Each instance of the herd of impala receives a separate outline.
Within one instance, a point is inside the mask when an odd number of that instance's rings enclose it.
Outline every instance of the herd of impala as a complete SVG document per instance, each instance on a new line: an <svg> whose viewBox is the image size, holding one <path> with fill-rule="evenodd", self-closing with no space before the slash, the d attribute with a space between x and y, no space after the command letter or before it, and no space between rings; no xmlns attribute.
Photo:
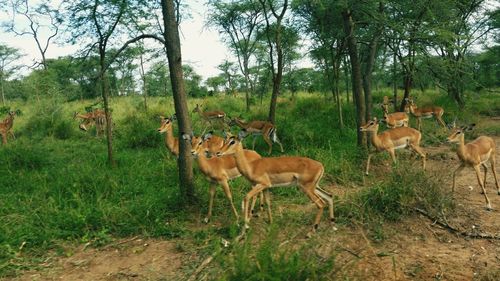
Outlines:
<svg viewBox="0 0 500 281"><path fill-rule="evenodd" d="M211 132L197 136L183 134L182 138L191 142L191 153L197 160L199 169L210 182L209 189L210 196L208 210L205 222L209 221L212 214L213 202L217 184L221 185L238 222L239 214L233 202L231 190L228 181L243 175L251 184L252 188L243 199L242 206L244 229L249 228L249 221L258 195L260 195L261 209L266 202L270 222L272 218L268 189L272 187L297 185L318 208L311 233L315 232L318 227L325 205L328 204L330 221L334 222L333 196L318 186L324 172L323 164L310 158L297 156L263 157L254 151L256 138L260 134L268 146L268 154L272 153L273 142L278 144L282 153L283 147L278 137L275 125L267 121L257 121L245 122L238 118L230 118L222 111L203 111L201 106L197 104L192 113L198 113L206 125L213 126L213 122L217 122L229 130L220 137ZM434 117L440 126L447 128L442 118L443 108L436 106L418 108L413 99L406 99L405 112L389 113L389 100L385 96L382 105L383 119L379 120L375 117L359 128L362 131L370 132L370 140L377 153L387 151L395 164L396 160L395 150L405 148L412 150L422 158L422 169L426 169L426 154L420 146L422 124L421 119ZM485 189L487 169L486 164L489 160L495 180L497 192L500 196L500 187L495 169L496 146L493 138L481 136L466 144L464 138L465 132L471 130L474 125L457 127L454 121L447 142L458 143L457 154L461 164L453 173L452 193L454 191L456 175L467 165L475 169L477 179L486 200L486 209L491 210L491 204ZM83 114L75 113L74 118L81 118L79 128L86 131L95 124L97 136L104 131L105 121L105 112L99 109ZM174 136L173 123L175 115L168 117L161 116L160 133L165 133L165 146L177 158L179 154L179 139ZM12 130L15 112L9 112L8 116L0 123L0 132L3 144L7 143L8 136L14 137ZM252 150L244 149L242 141L249 134L254 136ZM408 126L410 113L416 118L418 130ZM230 130L231 126L237 126L242 130L236 135L231 135ZM384 122L389 129L378 134L380 122ZM373 154L369 152L365 173L369 173L370 161ZM484 178L480 174L480 166L484 167Z"/></svg>

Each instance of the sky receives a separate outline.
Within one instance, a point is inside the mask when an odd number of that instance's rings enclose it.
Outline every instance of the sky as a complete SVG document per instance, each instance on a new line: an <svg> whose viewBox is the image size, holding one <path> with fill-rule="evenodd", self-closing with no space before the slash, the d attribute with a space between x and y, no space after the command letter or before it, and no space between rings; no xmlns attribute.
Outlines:
<svg viewBox="0 0 500 281"><path fill-rule="evenodd" d="M208 9L206 5L207 0L190 0L184 2L188 4L191 17L182 20L180 27L181 47L183 62L192 65L197 73L205 79L209 77L218 75L220 72L216 67L226 59L232 61L236 61L234 57L223 43L219 34L214 28L208 28L205 24L205 14ZM33 65L34 61L40 59L40 54L31 36L17 36L11 33L0 31L0 43L19 49L25 55L22 59L21 64L28 65ZM54 58L67 55L74 54L80 49L80 46L72 46L67 43L59 42L50 45L47 52L47 58ZM10 15L0 11L0 23L11 19ZM19 17L15 22L20 26L23 20ZM45 39L48 33L44 31ZM307 60L301 64L307 65ZM50 1L53 3L60 1ZM28 72L28 68L23 71ZM29 1L32 3L38 1Z"/></svg>

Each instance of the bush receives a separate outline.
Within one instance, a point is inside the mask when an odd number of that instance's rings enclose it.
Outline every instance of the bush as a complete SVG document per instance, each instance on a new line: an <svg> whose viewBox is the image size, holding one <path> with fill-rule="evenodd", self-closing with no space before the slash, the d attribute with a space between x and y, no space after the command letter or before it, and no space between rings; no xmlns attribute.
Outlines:
<svg viewBox="0 0 500 281"><path fill-rule="evenodd" d="M137 113L135 114L126 116L120 123L118 128L115 130L120 146L126 148L135 148L158 147L162 145L162 140L164 136L158 133L157 129L160 123L158 117L141 113Z"/></svg>
<svg viewBox="0 0 500 281"><path fill-rule="evenodd" d="M234 247L234 254L228 256L220 262L228 262L224 266L226 273L222 280L232 281L247 280L273 280L277 281L282 280L329 280L330 275L334 274L334 265L335 255L325 260L321 258L313 251L313 247L304 248L297 250L282 250L279 246L279 239L277 239L277 228L273 228L267 237L253 253L254 245L252 245L251 239L247 239L244 245Z"/></svg>

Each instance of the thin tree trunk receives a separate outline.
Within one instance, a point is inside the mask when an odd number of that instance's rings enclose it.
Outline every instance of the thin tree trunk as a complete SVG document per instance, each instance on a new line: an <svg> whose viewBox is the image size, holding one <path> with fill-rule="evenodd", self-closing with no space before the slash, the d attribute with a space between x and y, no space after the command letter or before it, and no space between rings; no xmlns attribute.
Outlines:
<svg viewBox="0 0 500 281"><path fill-rule="evenodd" d="M394 50L393 55L393 70L392 68L393 74L393 101L394 111L398 111L397 108L398 103L397 88L397 66L396 62L397 58L396 56L396 52Z"/></svg>
<svg viewBox="0 0 500 281"><path fill-rule="evenodd" d="M178 160L179 176L179 184L181 195L190 203L196 201L193 171L193 161L191 155L191 146L190 141L184 140L183 134L192 135L191 123L188 114L187 99L184 85L179 34L175 14L174 0L161 0L164 25L164 30L165 45L167 53L175 107L179 130L179 156Z"/></svg>
<svg viewBox="0 0 500 281"><path fill-rule="evenodd" d="M6 105L6 102L4 90L4 85L3 74L0 74L1 78L0 76L0 88L1 92L2 104L5 108Z"/></svg>
<svg viewBox="0 0 500 281"><path fill-rule="evenodd" d="M350 102L349 91L349 71L348 67L347 58L345 58L344 61L344 66L345 82L346 92L347 104L351 103Z"/></svg>
<svg viewBox="0 0 500 281"><path fill-rule="evenodd" d="M351 14L350 10L346 10L342 12L344 30L347 38L349 57L350 57L352 72L352 78L353 96L355 101L356 107L356 117L357 128L365 124L366 120L365 119L366 114L365 101L362 89L362 79L360 63L358 58L357 41L353 33L354 29L354 25ZM357 142L358 146L365 147L367 138L365 133L357 130Z"/></svg>
<svg viewBox="0 0 500 281"><path fill-rule="evenodd" d="M145 71L144 72L143 56L141 52L140 56L140 60L141 74L143 82L143 90L144 106L146 112L148 110L147 101L147 89Z"/></svg>
<svg viewBox="0 0 500 281"><path fill-rule="evenodd" d="M108 82L106 78L105 65L105 50L100 47L100 73L99 77L101 86L101 94L103 98L105 112L106 126L107 151L108 157L108 162L112 167L116 166L113 156L112 132L112 125L110 112L109 107L109 91Z"/></svg>

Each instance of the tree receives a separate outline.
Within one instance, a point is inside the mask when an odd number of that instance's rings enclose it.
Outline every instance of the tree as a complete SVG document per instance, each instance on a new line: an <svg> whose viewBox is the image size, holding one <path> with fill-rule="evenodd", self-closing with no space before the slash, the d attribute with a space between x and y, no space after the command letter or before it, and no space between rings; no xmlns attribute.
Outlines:
<svg viewBox="0 0 500 281"><path fill-rule="evenodd" d="M358 128L366 123L366 109L365 98L363 94L361 68L358 51L357 40L354 34L354 23L352 17L352 11L346 7L342 12L343 24L345 35L347 39L347 44L351 67L351 74L353 95L356 106L356 123ZM365 146L367 142L366 134L358 130L357 131L357 144L360 146Z"/></svg>
<svg viewBox="0 0 500 281"><path fill-rule="evenodd" d="M107 73L108 68L116 59L129 45L146 38L152 38L157 40L163 42L162 38L154 34L147 34L141 33L145 30L144 26L138 27L139 18L147 22L146 15L151 14L150 9L149 2L139 1L115 0L111 1L87 0L82 0L76 4L71 1L65 3L67 6L69 22L72 36L70 41L74 42L78 40L83 43L88 43L85 49L87 54L95 50L96 46L99 59L98 78L106 116L106 127L108 162L114 167L115 163L113 156L111 111L109 109L109 83ZM108 57L108 46L117 44L122 43L121 47L116 50L113 55ZM127 41L123 43L120 39L124 37L130 37L134 32L134 27L137 27L135 30L137 34Z"/></svg>
<svg viewBox="0 0 500 281"><path fill-rule="evenodd" d="M248 0L227 2L223 0L211 0L209 3L210 8L208 24L217 28L219 31L227 36L224 40L228 46L235 54L237 58L240 70L245 79L246 110L250 111L250 92L254 93L250 79L250 60L257 46L257 40L256 36L261 22L262 22L262 14L260 4L254 0Z"/></svg>
<svg viewBox="0 0 500 281"><path fill-rule="evenodd" d="M2 101L2 105L5 106L6 104L5 91L4 86L5 82L18 67L14 63L22 56L18 49L12 48L6 45L0 44L0 88Z"/></svg>
<svg viewBox="0 0 500 281"><path fill-rule="evenodd" d="M10 11L12 11L12 20L2 23L4 29L19 36L25 36L25 35L33 37L41 57L41 61L36 63L42 65L44 69L47 69L47 64L46 53L51 42L58 34L62 19L57 9L50 7L50 1L43 1L33 7L29 4L28 0L15 0L10 2ZM16 15L20 15L24 22L20 25L20 21L16 19Z"/></svg>
<svg viewBox="0 0 500 281"><path fill-rule="evenodd" d="M342 105L339 92L340 76L340 67L342 59L345 53L345 36L344 31L340 28L343 24L337 3L330 1L320 1L314 2L305 0L295 1L294 10L303 23L302 28L309 36L313 42L310 54L323 71L325 77L328 82L327 85L337 103L337 108L339 116L339 127L343 129Z"/></svg>
<svg viewBox="0 0 500 281"><path fill-rule="evenodd" d="M237 76L236 71L236 66L231 62L227 60L224 60L222 64L218 65L218 69L222 71L223 72L222 74L226 81L225 86L226 95L227 94L234 95L236 90L236 81L235 77Z"/></svg>
<svg viewBox="0 0 500 281"><path fill-rule="evenodd" d="M207 86L212 88L215 95L216 94L220 92L220 87L224 85L225 83L225 79L223 75L222 74L217 76L207 78L206 82Z"/></svg>
<svg viewBox="0 0 500 281"><path fill-rule="evenodd" d="M178 160L180 187L181 195L189 202L195 201L193 170L192 168L193 162L191 155L191 143L185 138L185 134L191 135L192 131L191 124L188 113L187 100L184 82L180 43L177 18L175 13L176 9L174 5L174 0L161 0L161 5L163 18L165 46L167 54L173 93L175 109L179 128L179 156Z"/></svg>
<svg viewBox="0 0 500 281"><path fill-rule="evenodd" d="M267 39L269 56L273 85L271 100L268 118L269 121L274 124L276 111L277 97L280 93L280 89L283 75L284 60L282 44L283 42L282 38L283 34L282 29L283 29L282 22L288 7L288 0L284 0L283 3L276 3L279 1L267 0L259 0L264 11L263 12L266 24L265 30L266 30L265 34ZM275 18L272 24L270 20L270 14ZM279 13L275 5L280 7L281 11ZM270 11L269 15L268 8Z"/></svg>

